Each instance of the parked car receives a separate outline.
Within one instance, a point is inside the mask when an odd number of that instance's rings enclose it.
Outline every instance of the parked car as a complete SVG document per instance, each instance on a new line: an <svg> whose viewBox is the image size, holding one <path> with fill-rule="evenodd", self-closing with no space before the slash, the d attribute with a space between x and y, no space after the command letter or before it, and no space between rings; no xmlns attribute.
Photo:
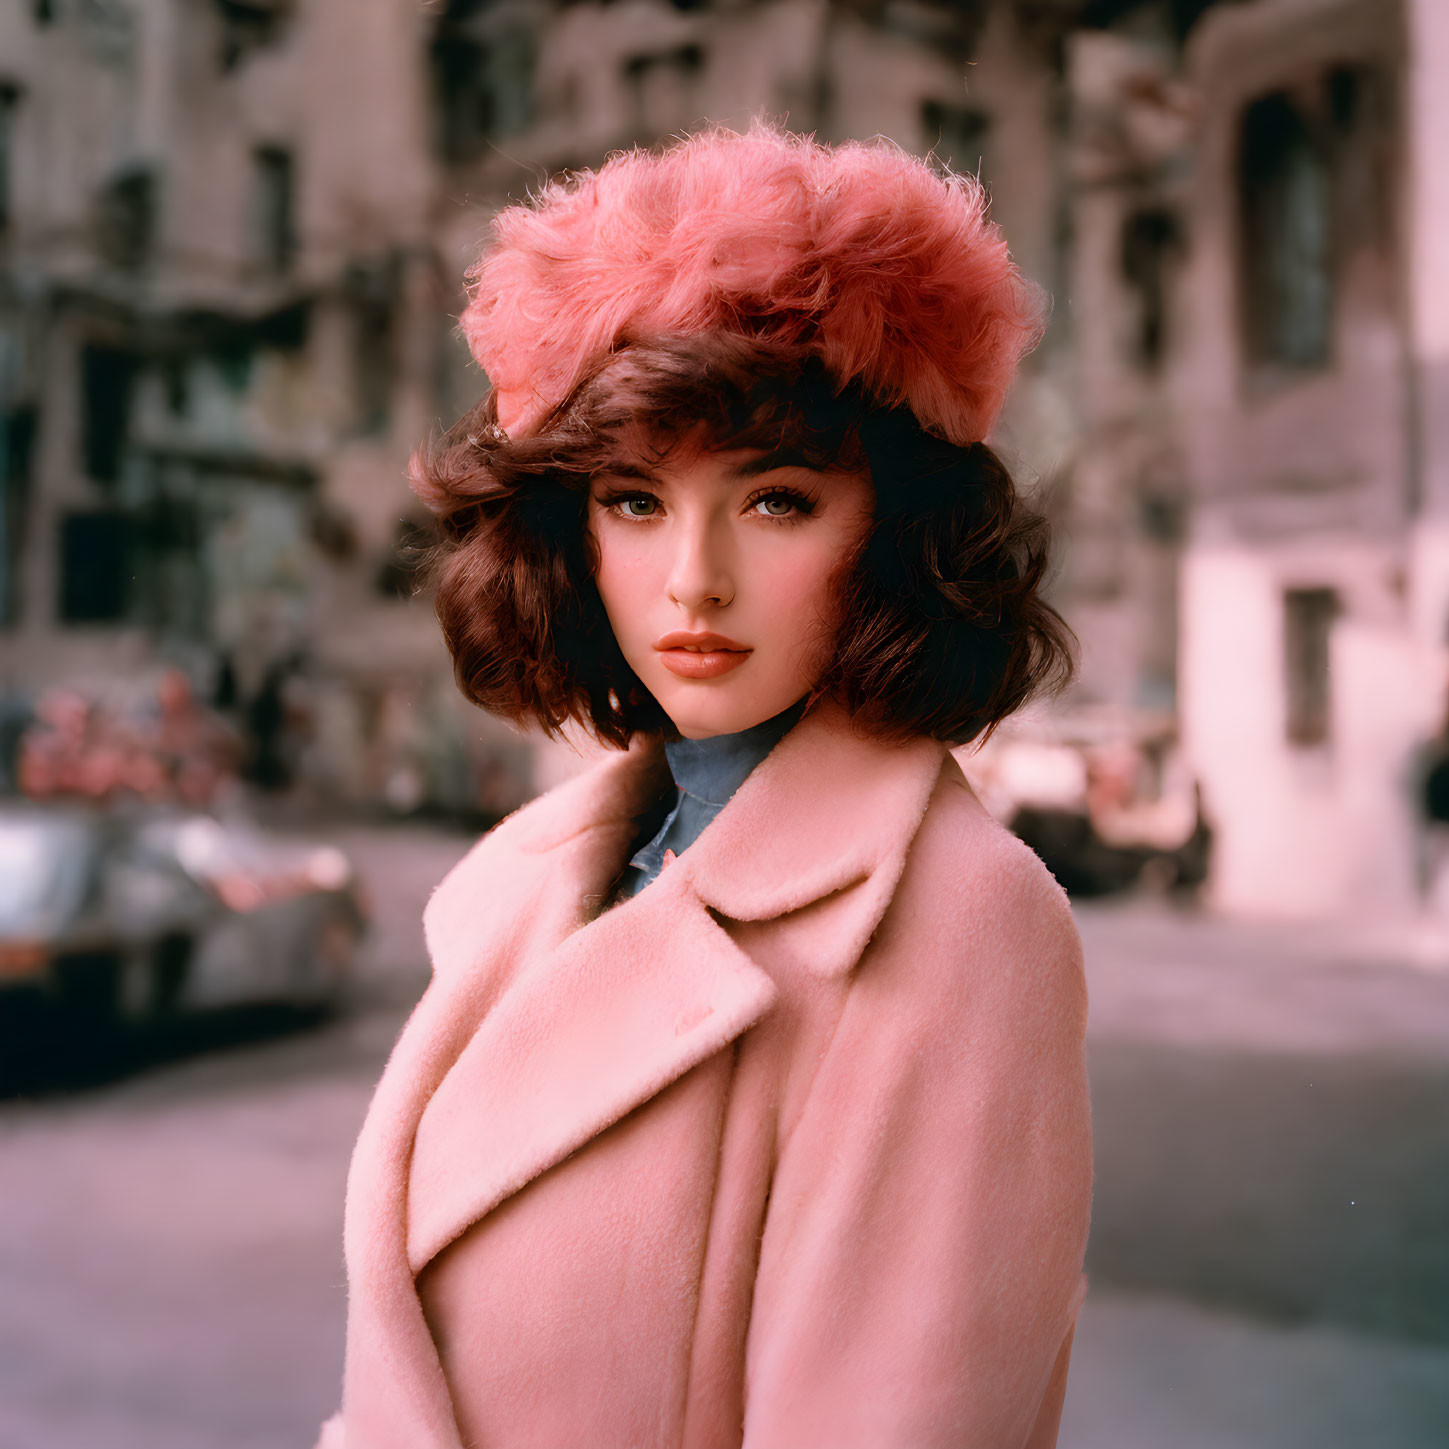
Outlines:
<svg viewBox="0 0 1449 1449"><path fill-rule="evenodd" d="M1033 848L1069 895L1093 896L1125 891L1144 885L1189 894L1205 882L1211 860L1211 832L1197 781L1183 753L1171 718L1146 712L1081 709L1071 713L1038 715L1008 722L982 749L963 753L960 763L988 809Z"/></svg>
<svg viewBox="0 0 1449 1449"><path fill-rule="evenodd" d="M335 847L283 839L248 824L172 808L0 801L0 1012L7 997L22 993L48 1000L76 1020L102 1026L143 1021L184 1010L266 1001L315 1006L335 1004L346 990L365 920L361 893L349 860Z"/></svg>

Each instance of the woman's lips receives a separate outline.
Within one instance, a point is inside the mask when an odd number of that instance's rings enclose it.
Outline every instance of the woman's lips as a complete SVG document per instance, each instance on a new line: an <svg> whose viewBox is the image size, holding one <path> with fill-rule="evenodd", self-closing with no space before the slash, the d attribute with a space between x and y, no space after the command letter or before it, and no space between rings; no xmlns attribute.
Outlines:
<svg viewBox="0 0 1449 1449"><path fill-rule="evenodd" d="M747 659L751 651L747 649L737 650L715 648L699 651L676 647L660 650L659 657L664 666L677 676L686 679L711 679L729 672Z"/></svg>
<svg viewBox="0 0 1449 1449"><path fill-rule="evenodd" d="M699 680L718 677L737 667L750 655L752 649L727 636L711 631L674 630L664 635L656 641L654 646L666 668L680 678Z"/></svg>

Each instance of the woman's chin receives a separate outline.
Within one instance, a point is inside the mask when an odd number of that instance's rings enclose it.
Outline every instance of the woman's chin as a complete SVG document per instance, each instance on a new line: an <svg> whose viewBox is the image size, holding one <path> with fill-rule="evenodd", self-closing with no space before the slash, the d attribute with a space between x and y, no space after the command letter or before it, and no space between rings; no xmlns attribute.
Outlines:
<svg viewBox="0 0 1449 1449"><path fill-rule="evenodd" d="M680 735L686 738L697 739L743 731L774 717L795 701L793 697L782 702L761 698L757 691L744 692L709 688L710 681L701 681L687 690L673 689L660 702Z"/></svg>

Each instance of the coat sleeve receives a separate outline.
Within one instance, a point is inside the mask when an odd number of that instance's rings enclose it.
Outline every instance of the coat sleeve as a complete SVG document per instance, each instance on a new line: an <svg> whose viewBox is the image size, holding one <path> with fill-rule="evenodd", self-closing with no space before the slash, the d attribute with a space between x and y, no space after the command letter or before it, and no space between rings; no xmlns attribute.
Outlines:
<svg viewBox="0 0 1449 1449"><path fill-rule="evenodd" d="M1075 1319L1085 1288L1082 1270L1091 1201L1091 1131L1084 1058L1086 1007L1080 940L1061 891L1030 852L1009 837L948 887L939 871L902 888L860 964L832 1041L779 1155L765 1218L747 1346L744 1449L791 1449L825 1443L836 1449L1050 1449L1055 1442Z"/></svg>

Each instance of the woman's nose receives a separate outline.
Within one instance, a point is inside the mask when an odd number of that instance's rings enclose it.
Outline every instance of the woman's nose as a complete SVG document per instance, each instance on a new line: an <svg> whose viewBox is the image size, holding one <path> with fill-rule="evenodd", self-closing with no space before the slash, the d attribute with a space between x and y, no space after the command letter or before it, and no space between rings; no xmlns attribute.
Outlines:
<svg viewBox="0 0 1449 1449"><path fill-rule="evenodd" d="M734 597L735 587L725 545L707 523L697 523L682 528L675 537L676 551L669 570L668 590L671 600L682 607L692 609L711 602L720 606L730 603Z"/></svg>

